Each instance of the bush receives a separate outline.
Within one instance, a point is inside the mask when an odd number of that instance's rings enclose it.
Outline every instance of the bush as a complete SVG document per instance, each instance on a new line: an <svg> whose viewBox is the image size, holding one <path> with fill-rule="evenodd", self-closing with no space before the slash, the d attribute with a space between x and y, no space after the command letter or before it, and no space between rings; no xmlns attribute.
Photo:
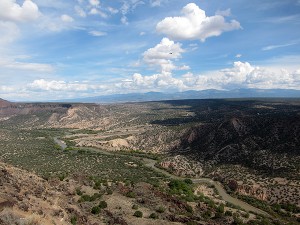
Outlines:
<svg viewBox="0 0 300 225"><path fill-rule="evenodd" d="M99 206L96 206L92 208L91 213L94 214L99 214L100 213L100 209Z"/></svg>
<svg viewBox="0 0 300 225"><path fill-rule="evenodd" d="M99 209L100 208L102 209L107 208L107 203L104 201L100 201L99 205Z"/></svg>
<svg viewBox="0 0 300 225"><path fill-rule="evenodd" d="M70 220L70 221L72 225L76 225L77 223L77 217L73 216L72 216Z"/></svg>
<svg viewBox="0 0 300 225"><path fill-rule="evenodd" d="M222 215L224 212L224 204L219 204L221 205L217 207L217 212L221 213Z"/></svg>
<svg viewBox="0 0 300 225"><path fill-rule="evenodd" d="M233 215L231 211L226 211L225 214L225 216L232 216Z"/></svg>
<svg viewBox="0 0 300 225"><path fill-rule="evenodd" d="M151 213L149 217L149 218L154 219L158 219L158 215L155 213Z"/></svg>
<svg viewBox="0 0 300 225"><path fill-rule="evenodd" d="M81 190L79 189L81 188L76 188L76 194L80 196L83 194Z"/></svg>
<svg viewBox="0 0 300 225"><path fill-rule="evenodd" d="M133 207L131 208L137 210L138 209L138 205L133 204L135 205L131 206Z"/></svg>
<svg viewBox="0 0 300 225"><path fill-rule="evenodd" d="M135 213L133 214L135 217L139 217L139 218L143 217L143 213L140 211L135 211Z"/></svg>
<svg viewBox="0 0 300 225"><path fill-rule="evenodd" d="M186 208L187 212L192 213L193 213L193 208L189 205L187 205Z"/></svg>
<svg viewBox="0 0 300 225"><path fill-rule="evenodd" d="M165 208L163 206L159 206L159 209L158 207L156 211L159 213L161 213L165 212Z"/></svg>
<svg viewBox="0 0 300 225"><path fill-rule="evenodd" d="M136 194L134 192L130 191L126 193L126 197L133 198L137 197L136 196Z"/></svg>

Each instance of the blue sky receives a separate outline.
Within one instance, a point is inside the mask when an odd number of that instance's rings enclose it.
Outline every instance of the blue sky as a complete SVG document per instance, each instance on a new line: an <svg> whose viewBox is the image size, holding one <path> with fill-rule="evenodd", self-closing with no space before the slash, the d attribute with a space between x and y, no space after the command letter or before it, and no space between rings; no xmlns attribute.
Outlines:
<svg viewBox="0 0 300 225"><path fill-rule="evenodd" d="M156 91L166 92L213 89L226 90L241 88L267 88L300 89L300 0L255 0L251 1L241 0L200 0L196 1L174 0L42 0L0 0L0 98L11 100L26 101L30 100L39 101L105 95L109 94Z"/></svg>

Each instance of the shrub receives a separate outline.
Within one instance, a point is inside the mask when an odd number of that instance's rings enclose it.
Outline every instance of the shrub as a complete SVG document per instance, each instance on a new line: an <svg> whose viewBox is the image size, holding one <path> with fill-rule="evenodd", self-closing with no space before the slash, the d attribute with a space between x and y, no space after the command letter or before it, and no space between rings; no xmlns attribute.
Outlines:
<svg viewBox="0 0 300 225"><path fill-rule="evenodd" d="M133 214L135 217L139 217L139 218L143 217L143 213L140 211L135 211L135 213Z"/></svg>
<svg viewBox="0 0 300 225"><path fill-rule="evenodd" d="M136 194L134 192L130 191L126 193L126 197L133 198L137 197L136 196Z"/></svg>
<svg viewBox="0 0 300 225"><path fill-rule="evenodd" d="M186 208L187 212L192 213L193 213L193 208L189 205L187 205Z"/></svg>
<svg viewBox="0 0 300 225"><path fill-rule="evenodd" d="M99 209L100 208L102 209L107 208L107 203L104 201L100 201L99 205Z"/></svg>
<svg viewBox="0 0 300 225"><path fill-rule="evenodd" d="M100 209L99 206L96 206L92 208L91 213L94 214L99 214L100 213Z"/></svg>
<svg viewBox="0 0 300 225"><path fill-rule="evenodd" d="M156 211L159 213L161 213L165 212L165 208L163 206L159 206Z"/></svg>
<svg viewBox="0 0 300 225"><path fill-rule="evenodd" d="M225 214L225 216L232 216L233 215L231 211L226 211Z"/></svg>
<svg viewBox="0 0 300 225"><path fill-rule="evenodd" d="M217 212L218 212L223 214L224 212L224 204L219 204L221 205L217 207Z"/></svg>
<svg viewBox="0 0 300 225"><path fill-rule="evenodd" d="M155 213L151 213L149 217L149 218L154 219L158 219L158 215Z"/></svg>
<svg viewBox="0 0 300 225"><path fill-rule="evenodd" d="M77 223L77 217L76 216L72 216L70 220L70 221L72 225L76 225Z"/></svg>
<svg viewBox="0 0 300 225"><path fill-rule="evenodd" d="M138 209L138 205L133 204L135 205L131 206L133 207L131 208L137 210Z"/></svg>

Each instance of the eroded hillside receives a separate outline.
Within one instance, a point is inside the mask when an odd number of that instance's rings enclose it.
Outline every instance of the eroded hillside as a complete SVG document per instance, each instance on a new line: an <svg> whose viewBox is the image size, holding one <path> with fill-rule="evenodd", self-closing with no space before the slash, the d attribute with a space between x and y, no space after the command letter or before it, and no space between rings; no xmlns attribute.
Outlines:
<svg viewBox="0 0 300 225"><path fill-rule="evenodd" d="M3 100L0 109L0 157L1 161L32 171L47 179L54 178L73 180L78 174L95 179L103 179L109 182L137 183L146 182L156 186L158 181L165 179L149 168L144 167L137 157L147 157L159 159L158 166L174 174L185 177L199 177L206 176L221 182L228 192L270 213L278 213L285 218L297 217L300 204L299 196L300 192L300 151L300 101L279 99L265 100L191 100L156 102L99 105L95 104L26 103L10 103ZM54 142L54 136L66 142L67 148L63 150ZM90 213L90 205L79 209L88 217ZM154 208L147 206L144 213L150 213ZM167 224L174 220L169 217L163 217ZM118 190L116 196L121 199L122 190ZM129 219L124 219L127 223L137 224ZM130 214L131 210L125 209L124 215ZM189 222L185 218L176 222ZM104 152L114 152L110 157ZM202 192L209 193L205 187ZM124 204L130 206L125 198ZM140 202L131 201L130 205ZM158 186L164 187L167 182ZM94 179L91 186L95 186ZM130 190L135 190L133 185ZM208 219L213 217L213 212ZM103 217L109 215L104 213Z"/></svg>

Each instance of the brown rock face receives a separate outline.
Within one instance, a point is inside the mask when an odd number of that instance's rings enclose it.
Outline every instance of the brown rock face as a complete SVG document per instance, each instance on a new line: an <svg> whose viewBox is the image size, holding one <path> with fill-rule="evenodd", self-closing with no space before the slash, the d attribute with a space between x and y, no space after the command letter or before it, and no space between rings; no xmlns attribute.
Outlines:
<svg viewBox="0 0 300 225"><path fill-rule="evenodd" d="M0 98L0 108L3 108L8 107L12 105L13 104L5 100Z"/></svg>

